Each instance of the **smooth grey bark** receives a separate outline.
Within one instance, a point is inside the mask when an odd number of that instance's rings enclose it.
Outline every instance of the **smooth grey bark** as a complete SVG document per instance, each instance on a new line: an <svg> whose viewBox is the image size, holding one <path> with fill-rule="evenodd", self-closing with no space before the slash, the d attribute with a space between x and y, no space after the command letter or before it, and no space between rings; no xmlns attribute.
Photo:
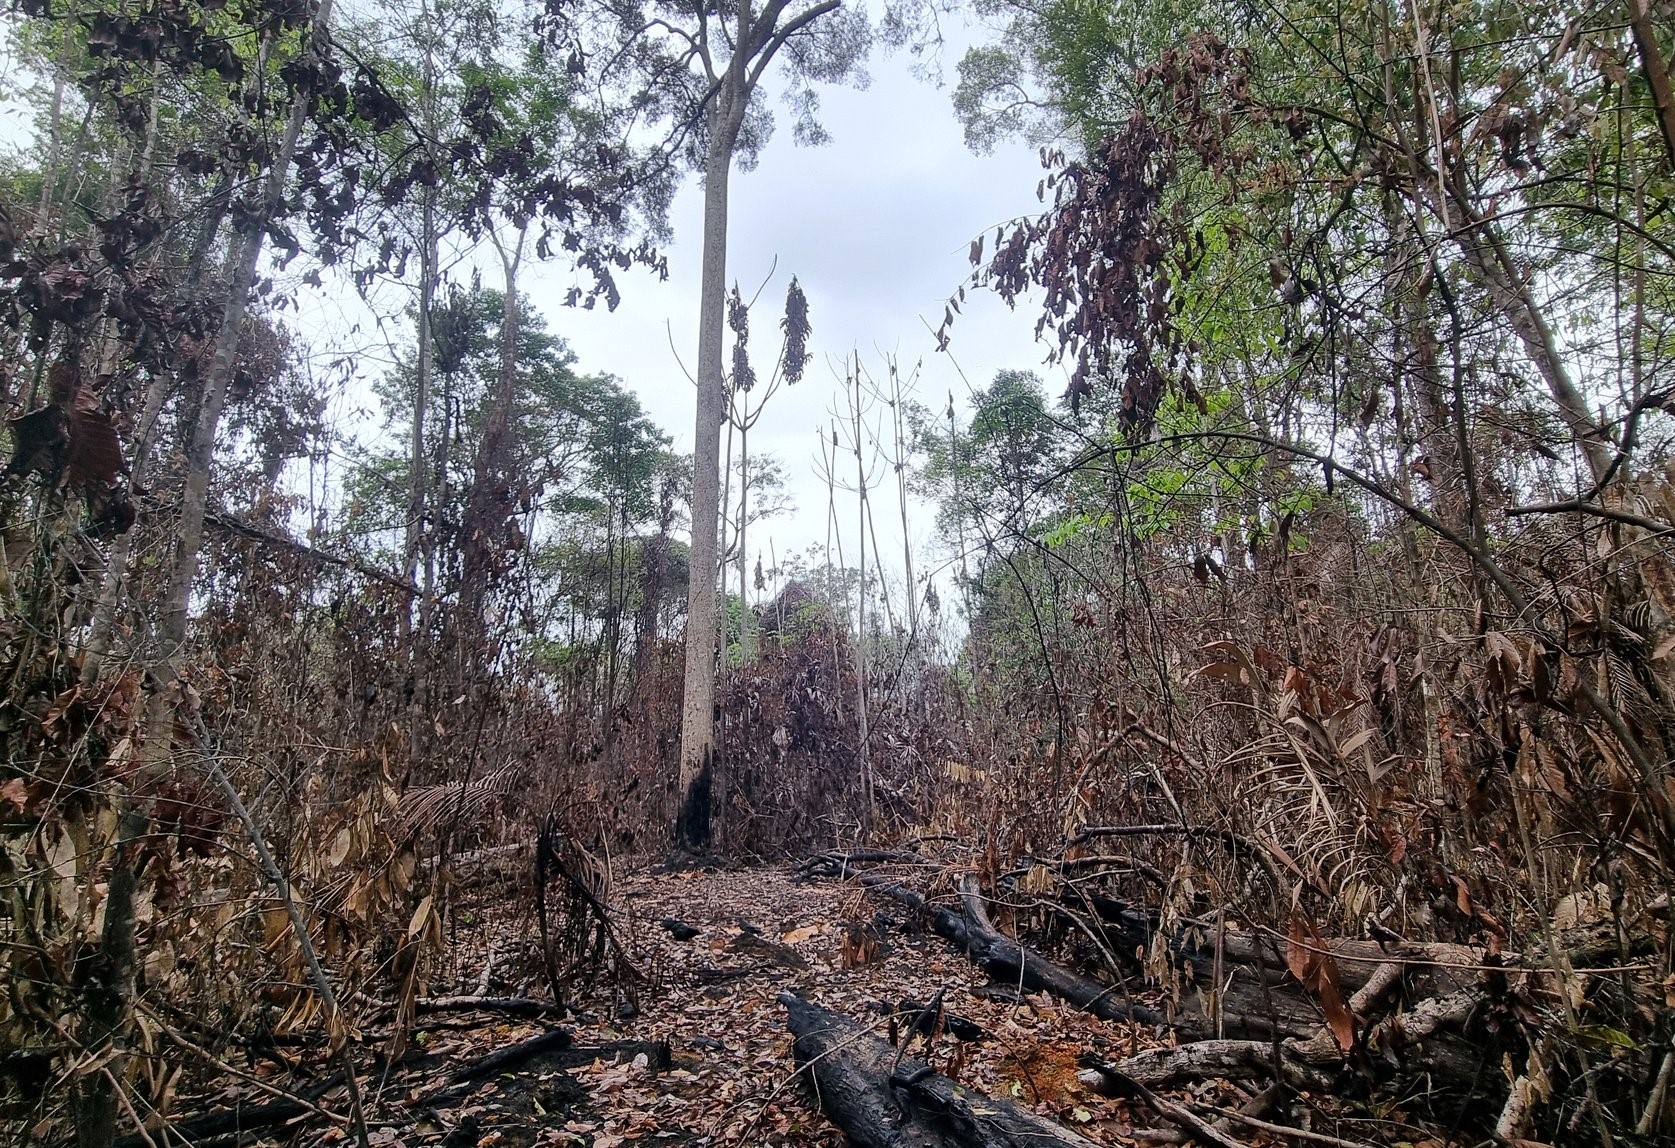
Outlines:
<svg viewBox="0 0 1675 1148"><path fill-rule="evenodd" d="M473 490L470 497L471 521L478 524L489 512L495 483L503 477L504 456L510 431L511 418L518 391L518 344L521 322L518 294L518 278L527 230L516 226L511 241L503 241L497 231L490 229L489 237L501 262L504 286L499 351L499 370L491 396L473 468ZM468 552L467 576L481 575L482 560L472 563ZM467 586L467 594L479 593L487 587L479 583ZM467 548L480 545L479 540L467 539Z"/></svg>
<svg viewBox="0 0 1675 1148"><path fill-rule="evenodd" d="M706 166L697 389L694 441L693 500L686 654L683 688L681 754L679 774L680 798L676 829L676 843L691 850L705 847L710 837L710 797L714 768L714 718L716 667L720 428L727 414L723 362L728 184L732 159L747 97L741 57L731 63L710 113L710 137Z"/></svg>
<svg viewBox="0 0 1675 1148"><path fill-rule="evenodd" d="M896 474L898 505L902 535L902 548L907 595L908 633L910 643L917 643L920 629L919 605L920 599L916 581L909 517L909 501L907 479L909 446L903 419L907 400L894 360L890 364L891 389L890 404L892 415L894 456L890 461Z"/></svg>
<svg viewBox="0 0 1675 1148"><path fill-rule="evenodd" d="M1463 196L1455 195L1456 209L1465 217L1455 237L1470 266L1479 274L1493 303L1509 323L1540 374L1559 413L1585 457L1595 487L1605 484L1615 471L1618 479L1626 477L1626 471L1615 466L1615 448L1596 420L1568 370L1544 311L1535 299L1526 276L1519 269L1495 223L1478 215Z"/></svg>
<svg viewBox="0 0 1675 1148"><path fill-rule="evenodd" d="M97 682L114 636L116 614L131 558L134 534L131 528L117 535L111 544L83 653L80 681L89 688ZM133 454L126 494L131 501L145 489L151 452L151 436L165 401L177 381L171 373L156 372L149 381L132 439ZM148 114L145 145L134 172L141 184L147 183L151 173L159 127L161 59L157 61L152 74L153 93ZM120 356L118 342L107 327L102 369L113 371ZM191 267L187 275L188 290L198 285L200 267ZM160 251L148 261L154 268L161 255Z"/></svg>
<svg viewBox="0 0 1675 1148"><path fill-rule="evenodd" d="M91 687L98 681L113 640L117 610L122 597L122 589L127 578L135 532L131 527L117 536L111 544L87 640L84 646L80 679L83 685ZM170 388L177 380L169 373L157 372L149 382L134 437L133 461L127 489L130 499L143 489L149 474L151 435Z"/></svg>
<svg viewBox="0 0 1675 1148"><path fill-rule="evenodd" d="M1545 384L1561 418L1583 454L1596 490L1614 474L1616 450L1570 375L1546 315L1531 289L1530 276L1518 263L1497 223L1479 213L1458 170L1448 171L1442 153L1439 107L1434 89L1428 79L1422 91L1415 89L1415 99L1416 139L1410 143L1399 117L1391 124L1410 157L1411 195L1416 208L1428 207L1441 222L1443 234L1452 241L1484 285L1490 301L1508 323ZM1437 154L1431 171L1424 170L1417 139L1428 131ZM1423 26L1414 8L1416 43L1422 65L1428 58ZM1394 91L1388 61L1385 68L1385 98L1393 107ZM1387 61L1396 57L1396 46L1388 39L1388 28L1383 48Z"/></svg>
<svg viewBox="0 0 1675 1148"><path fill-rule="evenodd" d="M728 420L725 438L720 448L720 490L718 500L718 526L717 559L720 563L729 552L729 547L735 543L730 537L731 526L730 509L732 502L733 440L734 422ZM718 651L725 651L727 644L727 621L725 608L718 608L716 620Z"/></svg>
<svg viewBox="0 0 1675 1148"><path fill-rule="evenodd" d="M853 388L851 399L853 446L857 470L859 565L859 589L854 658L856 682L857 752L863 803L864 827L870 828L875 808L867 698L866 649L866 584L867 542L869 522L868 487L864 453L860 364L857 356L851 381Z"/></svg>
<svg viewBox="0 0 1675 1148"><path fill-rule="evenodd" d="M729 175L747 105L764 71L787 41L842 5L839 0L824 0L787 17L788 0L770 0L758 10L747 0L732 0L716 18L717 31L733 52L718 75L709 48L710 21L701 14L695 36L686 37L703 65L712 87L707 101L708 142L705 159L705 196L694 451L690 571L675 844L688 849L704 848L710 840L710 797L715 764L714 722L717 644L717 586L719 567L720 426L727 416L723 360Z"/></svg>
<svg viewBox="0 0 1675 1148"><path fill-rule="evenodd" d="M750 482L748 444L749 419L748 400L746 395L746 407L739 421L740 445L739 467L740 475L737 544L737 566L740 611L739 634L741 665L752 660L751 639L751 618L748 603L749 596L747 551L746 544L748 523Z"/></svg>

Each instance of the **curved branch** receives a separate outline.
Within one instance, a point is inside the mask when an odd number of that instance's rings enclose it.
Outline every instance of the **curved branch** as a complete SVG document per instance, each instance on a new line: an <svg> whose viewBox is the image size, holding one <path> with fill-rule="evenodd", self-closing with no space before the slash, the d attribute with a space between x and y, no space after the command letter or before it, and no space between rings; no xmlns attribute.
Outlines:
<svg viewBox="0 0 1675 1148"><path fill-rule="evenodd" d="M826 0L800 14L772 34L758 52L752 54L758 61L750 70L747 82L747 89L753 89L773 57L789 38L807 27L823 16L841 7L841 0Z"/></svg>

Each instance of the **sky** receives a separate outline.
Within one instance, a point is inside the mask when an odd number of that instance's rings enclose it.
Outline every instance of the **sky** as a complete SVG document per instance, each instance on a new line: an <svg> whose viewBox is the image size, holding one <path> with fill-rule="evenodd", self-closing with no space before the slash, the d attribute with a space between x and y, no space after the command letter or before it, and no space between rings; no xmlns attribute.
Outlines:
<svg viewBox="0 0 1675 1148"><path fill-rule="evenodd" d="M752 454L766 450L782 459L797 513L764 523L747 538L753 564L758 542L780 555L826 541L827 490L817 475L816 432L837 405L844 357L857 354L868 373L881 378L892 355L905 375L918 363L918 399L938 413L1004 368L1041 369L1050 393L1064 389L1055 369L1040 368L1046 349L1033 340L1035 313L1011 310L987 293L969 294L947 354L937 354L932 334L948 301L968 276L971 240L1010 219L1041 210L1035 194L1041 171L1037 149L1016 142L979 157L968 151L951 105L951 90L914 78L906 54L874 55L867 88L822 88L822 120L833 142L817 149L794 145L786 114L754 170L732 174L727 273L748 299L767 281L751 320L753 359L763 375L779 347L778 328L787 285L794 274L809 298L813 358L803 382L777 393L751 435ZM689 178L674 201L666 283L638 270L618 278L624 297L616 311L567 309L559 302L576 277L561 263L544 264L527 275L527 292L578 355L580 370L611 372L633 390L680 451L691 451L695 397L687 372L695 373L702 197L699 180ZM892 496L873 505L880 545L889 553L899 547L900 527ZM932 513L920 506L911 517L916 544L931 543ZM960 48L944 53L943 73L951 79ZM855 540L852 527L844 539L845 556L853 564ZM854 518L852 495L841 520L848 527Z"/></svg>

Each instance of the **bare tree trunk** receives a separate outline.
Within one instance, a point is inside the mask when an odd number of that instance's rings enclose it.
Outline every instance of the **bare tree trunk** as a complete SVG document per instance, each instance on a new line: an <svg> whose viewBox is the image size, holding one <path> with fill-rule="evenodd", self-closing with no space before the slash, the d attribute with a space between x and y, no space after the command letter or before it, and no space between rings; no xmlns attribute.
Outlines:
<svg viewBox="0 0 1675 1148"><path fill-rule="evenodd" d="M408 723L408 767L411 772L421 757L425 729L428 671L425 644L429 641L434 575L429 543L434 533L427 522L430 502L426 447L427 419L434 379L434 341L433 320L439 260L434 188L427 184L421 191L420 276L417 324L417 360L410 434L408 499L403 555L403 581L419 587L419 566L422 554L426 556L422 591L403 607L399 617L400 639L408 661L407 672L412 690L405 691ZM422 45L420 112L427 133L434 137L436 123L434 45L430 30L428 2L420 7Z"/></svg>
<svg viewBox="0 0 1675 1148"><path fill-rule="evenodd" d="M611 724L610 714L615 702L618 673L618 659L622 628L621 616L626 603L626 579L625 558L627 547L627 532L625 527L619 535L618 526L623 517L617 506L607 499L605 624L604 628L605 656L603 694L600 707L606 732Z"/></svg>
<svg viewBox="0 0 1675 1148"><path fill-rule="evenodd" d="M417 359L409 449L409 481L403 557L403 580L417 586L420 557L427 529L428 475L425 438L428 409L431 399L434 365L432 321L434 306L437 254L433 190L427 186L422 192L421 219L420 283L417 325ZM415 621L414 610L428 614L428 594L402 611L400 622L402 644L409 652L416 691L423 672L413 640ZM416 692L410 713L417 713L421 706ZM422 632L424 619L418 619Z"/></svg>
<svg viewBox="0 0 1675 1148"><path fill-rule="evenodd" d="M1651 11L1651 0L1629 0L1630 25L1638 54L1652 94L1659 127L1668 160L1675 166L1675 87L1672 83L1670 62L1663 56Z"/></svg>
<svg viewBox="0 0 1675 1148"><path fill-rule="evenodd" d="M488 590L489 569L499 540L487 533L489 525L504 520L504 507L496 505L504 492L497 490L503 478L511 417L518 390L518 343L521 321L518 296L518 276L527 231L518 227L514 242L506 243L491 229L490 238L502 263L504 290L500 337L499 373L489 400L473 468L472 484L462 531L462 601L474 606Z"/></svg>
<svg viewBox="0 0 1675 1148"><path fill-rule="evenodd" d="M825 433L819 433L824 473L828 493L827 538L825 550L826 562L826 602L830 615L837 615L834 589L837 579L842 577L843 565L841 530L838 526L835 493L837 485L836 470L838 451L836 421L832 424L829 455ZM833 682L841 682L841 670L837 641L830 642L833 661ZM842 721L842 694L839 688L834 695L837 720ZM838 556L837 574L834 578L831 559L834 539ZM847 589L845 589L844 616L848 615Z"/></svg>
<svg viewBox="0 0 1675 1148"><path fill-rule="evenodd" d="M903 423L903 414L906 400L897 366L893 361L889 364L892 390L890 402L893 420L894 457L891 461L896 473L905 577L907 586L907 609L910 644L918 641L919 630L919 593L916 587L913 548L910 535L907 475L908 460Z"/></svg>
<svg viewBox="0 0 1675 1148"><path fill-rule="evenodd" d="M949 460L952 496L952 503L956 510L955 520L957 536L956 545L959 563L959 573L962 603L969 628L972 619L971 578L968 565L965 526L966 511L962 500L959 442L954 404L951 392L946 413L949 426Z"/></svg>
<svg viewBox="0 0 1675 1148"><path fill-rule="evenodd" d="M145 759L148 766L166 765L169 756L176 686L186 632L189 598L198 569L214 450L229 385L237 364L240 342L268 226L280 206L300 136L309 116L311 93L299 89L280 147L264 182L261 211L236 236L232 253L233 272L218 332L216 350L204 379L201 405L187 453L187 469L173 563L154 635L154 664L151 669L152 689L147 709ZM313 26L316 37L328 20L333 0L321 0Z"/></svg>
<svg viewBox="0 0 1675 1148"><path fill-rule="evenodd" d="M112 542L83 655L80 679L83 685L90 686L97 682L113 638L117 609L128 570L135 533L131 527L117 536ZM169 372L157 372L149 382L134 438L134 458L128 484L130 498L142 489L148 473L151 433L170 389L178 380Z"/></svg>
<svg viewBox="0 0 1675 1148"><path fill-rule="evenodd" d="M857 357L852 377L851 409L858 487L859 576L860 580L854 653L856 685L858 758L863 804L863 827L870 828L874 812L874 795L866 687L866 576L868 520L867 484L864 454L859 361Z"/></svg>
<svg viewBox="0 0 1675 1148"><path fill-rule="evenodd" d="M749 422L748 395L746 395L746 407L740 420L740 454L739 459L740 481L737 540L740 619L739 624L740 659L741 665L749 662L752 658L751 641L751 618L748 602L748 571L746 543L750 483L748 465L748 432Z"/></svg>
<svg viewBox="0 0 1675 1148"><path fill-rule="evenodd" d="M97 682L114 634L116 613L129 564L135 533L131 527L115 537L111 544L83 653L80 681L87 687ZM126 494L130 500L143 490L149 468L151 435L168 394L178 380L169 372L156 372L149 381L133 436L133 454ZM152 78L153 90L148 115L145 144L135 173L140 183L145 184L150 178L159 125L161 59L155 63ZM115 337L107 333L107 352L114 360L118 347ZM191 268L188 275L189 288L197 286L198 268ZM211 220L218 228L219 214ZM147 261L154 267L158 256Z"/></svg>
<svg viewBox="0 0 1675 1148"><path fill-rule="evenodd" d="M731 528L732 452L732 439L735 424L729 414L725 440L720 450L721 482L717 513L719 534L717 546L718 564L724 564L731 544L729 534ZM724 662L727 646L728 621L724 592L717 609L716 628L718 647Z"/></svg>
<svg viewBox="0 0 1675 1148"><path fill-rule="evenodd" d="M49 108L47 137L48 149L42 172L42 184L34 227L44 235L53 192L57 186L59 173L58 164L62 147L62 131L64 96L69 80L69 61L77 41L76 33L79 23L79 4L72 4L63 23L59 53L55 61L53 83L53 93Z"/></svg>
<svg viewBox="0 0 1675 1148"><path fill-rule="evenodd" d="M668 581L668 558L675 503L675 490L672 478L666 475L660 482L658 532L644 550L644 566L641 579L642 597L636 629L633 693L634 697L642 697L651 672L653 651L657 640L659 615L664 591Z"/></svg>
<svg viewBox="0 0 1675 1148"><path fill-rule="evenodd" d="M714 719L716 668L720 426L727 414L723 364L728 186L731 162L746 97L742 58L734 58L710 113L710 140L705 173L704 242L702 260L697 393L695 423L690 569L679 783L680 794L675 831L676 844L689 849L703 849L710 840L711 788L714 769Z"/></svg>
<svg viewBox="0 0 1675 1148"><path fill-rule="evenodd" d="M1464 196L1456 192L1451 197L1461 218L1454 236L1467 260L1481 278L1495 306L1507 320L1539 372L1563 420L1584 455L1594 484L1603 484L1613 471L1614 449L1564 365L1550 325L1530 289L1527 277L1519 270L1496 223L1477 214Z"/></svg>

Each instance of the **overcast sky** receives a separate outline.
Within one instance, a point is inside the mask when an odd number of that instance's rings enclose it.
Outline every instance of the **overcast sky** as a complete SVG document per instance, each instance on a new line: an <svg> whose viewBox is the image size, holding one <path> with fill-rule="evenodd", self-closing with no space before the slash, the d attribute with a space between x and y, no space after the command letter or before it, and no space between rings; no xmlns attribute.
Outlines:
<svg viewBox="0 0 1675 1148"><path fill-rule="evenodd" d="M817 149L795 146L786 114L755 170L732 175L728 275L749 297L778 262L752 318L753 359L763 374L779 349L778 326L789 277L797 276L809 299L814 359L802 384L779 392L751 437L752 454L770 450L783 460L799 513L764 525L750 540L752 554L771 537L779 555L826 539L826 490L815 476L816 432L837 399L842 357L858 351L867 370L882 376L887 353L895 355L904 374L919 362L919 399L940 413L951 390L959 402L971 386L984 386L999 368L1038 368L1045 350L1033 341L1034 313L1009 311L990 295L972 295L955 326L951 354L937 354L930 330L940 322L945 303L968 275L971 239L1016 216L1040 210L1034 193L1041 173L1036 149L1013 143L981 158L966 150L948 90L914 78L905 54L874 55L866 89L828 88L822 91L822 119L833 142ZM575 277L562 265L545 265L529 277L529 294L577 352L581 369L619 375L683 452L693 445L694 393L683 369L695 372L701 236L701 186L689 178L675 202L667 282L637 271L621 277L624 300L614 313L565 309L559 302ZM899 537L894 500L875 504L880 542ZM928 542L930 515L919 513L913 529ZM951 79L957 57L951 47L943 70ZM845 556L854 562L853 530L845 538ZM1062 381L1044 371L1050 391L1063 390Z"/></svg>
<svg viewBox="0 0 1675 1148"><path fill-rule="evenodd" d="M949 91L913 76L907 54L879 52L869 62L867 87L824 87L821 118L833 141L820 149L795 146L786 113L775 107L779 127L754 170L732 175L728 273L750 297L774 268L752 319L754 359L764 374L779 349L778 324L789 279L797 275L810 303L813 360L801 385L779 393L751 435L752 455L767 451L781 458L798 511L755 529L749 550L784 555L826 541L826 491L816 474L816 433L836 404L844 357L857 352L866 370L881 377L892 354L905 376L918 366L918 399L938 413L1004 368L1039 368L1045 350L1033 340L1034 312L1012 312L983 292L968 297L948 354L937 354L931 332L970 270L966 255L973 238L1038 207L1035 192L1041 172L1036 148L1012 142L981 158L966 150ZM613 373L633 390L679 451L691 451L695 394L685 372L695 370L702 197L699 180L689 177L673 204L667 282L637 270L621 275L622 303L614 313L565 308L560 301L577 276L560 260L527 266L520 283L557 333L569 340L583 371ZM382 324L398 343L407 337L401 301L381 323L343 291L299 292L290 318L307 348L330 358L336 345L360 345L363 378L384 369L373 328ZM342 430L361 438L393 433L373 419L371 393L355 387L342 414ZM0 98L0 139L18 148L31 140L30 113L23 103ZM874 506L880 543L894 556L900 531L893 495ZM947 23L940 70L951 81L970 32ZM855 561L853 496L843 509L844 555ZM931 512L921 507L913 517L916 544L931 543ZM486 250L476 258L489 285L498 280L499 267ZM1043 369L1050 393L1063 391L1061 374ZM14 61L0 50L8 75Z"/></svg>

